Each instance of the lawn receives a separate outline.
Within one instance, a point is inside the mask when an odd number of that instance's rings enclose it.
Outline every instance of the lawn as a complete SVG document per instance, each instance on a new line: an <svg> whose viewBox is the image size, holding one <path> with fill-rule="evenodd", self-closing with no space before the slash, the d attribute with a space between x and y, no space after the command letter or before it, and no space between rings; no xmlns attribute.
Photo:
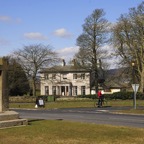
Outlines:
<svg viewBox="0 0 144 144"><path fill-rule="evenodd" d="M0 129L0 144L55 144L143 144L144 142L144 129L142 128L134 128L118 126L103 125L91 124L76 122L71 122L60 120L29 120L29 125L27 126L17 127L5 129ZM94 107L94 102L96 101L58 101L54 102L47 102L44 109L63 108L89 107ZM111 100L106 103L105 106L112 106L116 107L123 106L133 106L133 101L131 100ZM33 103L10 103L10 108L34 108L35 104ZM139 106L144 106L144 101L142 100L138 100L137 103L138 109L134 110L134 109L127 110L122 112L131 113L135 113L144 114L144 109L139 109Z"/></svg>
<svg viewBox="0 0 144 144"><path fill-rule="evenodd" d="M47 102L45 103L45 107L46 109L59 108L70 108L85 107L94 107L94 105L96 102L96 100L80 100L82 101L78 100L73 101L67 100L69 101L64 100L66 101L59 101L51 102ZM106 101L104 105L105 106L111 106L115 107L118 106L118 107L127 106L133 107L133 100L108 100L110 101ZM35 107L35 103L34 102L32 103L26 103L22 102L24 103L10 103L10 108L33 108ZM144 100L137 100L137 108L141 106L144 106Z"/></svg>
<svg viewBox="0 0 144 144"><path fill-rule="evenodd" d="M90 108L94 107L94 105L96 101L94 100L87 101L83 100L85 101L61 101L49 102L45 103L45 108L43 109L48 109L65 108ZM128 110L120 110L116 112L124 113L139 114L144 114L144 100L137 100L137 109L133 109L133 101L131 100L111 100L107 101L104 105L104 106L119 107L128 106L132 107ZM11 103L9 104L10 108L19 108L34 109L35 107L35 103Z"/></svg>
<svg viewBox="0 0 144 144"><path fill-rule="evenodd" d="M105 125L87 124L85 123L71 122L56 120L29 120L29 124L28 126L18 127L6 129L0 129L0 144L143 144L144 142L144 129L137 128L121 127Z"/></svg>

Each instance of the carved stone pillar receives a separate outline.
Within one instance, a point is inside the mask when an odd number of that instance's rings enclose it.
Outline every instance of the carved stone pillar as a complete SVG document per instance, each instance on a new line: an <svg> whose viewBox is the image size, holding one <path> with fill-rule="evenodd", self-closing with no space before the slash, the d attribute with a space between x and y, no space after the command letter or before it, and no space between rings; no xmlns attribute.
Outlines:
<svg viewBox="0 0 144 144"><path fill-rule="evenodd" d="M8 78L7 74L8 66L8 62L6 58L0 58L0 112L7 111L9 108L9 104L8 89Z"/></svg>

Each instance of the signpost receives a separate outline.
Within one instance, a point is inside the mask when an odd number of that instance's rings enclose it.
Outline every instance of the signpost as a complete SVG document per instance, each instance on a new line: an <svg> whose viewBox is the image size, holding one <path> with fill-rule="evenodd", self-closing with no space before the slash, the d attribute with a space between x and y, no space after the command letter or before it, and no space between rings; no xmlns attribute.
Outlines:
<svg viewBox="0 0 144 144"><path fill-rule="evenodd" d="M138 90L139 86L139 84L132 84L132 87L134 91L134 105L133 103L134 109L136 109L136 94Z"/></svg>

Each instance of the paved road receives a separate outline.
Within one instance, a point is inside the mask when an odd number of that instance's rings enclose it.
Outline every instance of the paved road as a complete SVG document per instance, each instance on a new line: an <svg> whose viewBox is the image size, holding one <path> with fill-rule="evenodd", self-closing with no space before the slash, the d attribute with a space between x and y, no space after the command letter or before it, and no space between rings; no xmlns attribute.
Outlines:
<svg viewBox="0 0 144 144"><path fill-rule="evenodd" d="M20 118L24 118L41 119L46 119L59 120L63 120L76 121L90 123L103 124L107 124L121 126L126 126L133 127L144 128L144 115L138 115L120 114L116 113L117 110L122 108L114 107L111 107L107 108L76 108L58 109L45 110L39 109L28 110L22 109L14 109L14 111L16 111L20 114ZM128 109L128 107L123 107L123 108Z"/></svg>

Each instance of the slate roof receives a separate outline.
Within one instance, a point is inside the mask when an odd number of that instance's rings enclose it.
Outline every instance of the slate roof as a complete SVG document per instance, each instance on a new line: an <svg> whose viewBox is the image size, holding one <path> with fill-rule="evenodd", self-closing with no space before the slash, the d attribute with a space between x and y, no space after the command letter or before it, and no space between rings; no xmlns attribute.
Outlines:
<svg viewBox="0 0 144 144"><path fill-rule="evenodd" d="M41 69L40 73L58 73L58 72L62 73L63 71L63 73L68 72L89 72L91 71L77 66L71 65L66 65L64 66L56 66L49 68L45 68Z"/></svg>

